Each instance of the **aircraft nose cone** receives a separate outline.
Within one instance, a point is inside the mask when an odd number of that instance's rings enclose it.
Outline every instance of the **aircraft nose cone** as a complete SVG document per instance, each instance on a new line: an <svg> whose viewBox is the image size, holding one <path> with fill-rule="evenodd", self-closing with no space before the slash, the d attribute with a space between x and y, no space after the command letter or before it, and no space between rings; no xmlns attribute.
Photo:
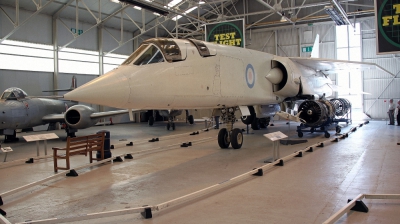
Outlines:
<svg viewBox="0 0 400 224"><path fill-rule="evenodd" d="M65 99L93 104L102 105L119 108L124 108L128 101L129 94L125 94L130 92L129 88L129 84L128 80L124 74L124 68L118 68L87 83L64 95Z"/></svg>

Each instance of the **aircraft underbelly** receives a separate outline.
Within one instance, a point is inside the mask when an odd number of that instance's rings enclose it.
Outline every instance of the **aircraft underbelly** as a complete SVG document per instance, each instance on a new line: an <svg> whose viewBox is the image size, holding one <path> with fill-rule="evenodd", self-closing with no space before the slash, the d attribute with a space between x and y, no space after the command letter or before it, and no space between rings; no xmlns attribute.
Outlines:
<svg viewBox="0 0 400 224"><path fill-rule="evenodd" d="M333 94L333 90L327 85L332 83L333 82L329 79L324 77L318 77L310 76L312 77L303 76L302 79L303 94L308 95L312 95L316 94L320 96L320 97L325 94L325 97L329 97Z"/></svg>

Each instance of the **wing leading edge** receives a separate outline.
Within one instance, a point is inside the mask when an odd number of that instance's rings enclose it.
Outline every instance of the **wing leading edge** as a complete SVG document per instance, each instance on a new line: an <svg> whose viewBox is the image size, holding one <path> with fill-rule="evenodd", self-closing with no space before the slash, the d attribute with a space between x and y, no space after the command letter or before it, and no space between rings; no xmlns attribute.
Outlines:
<svg viewBox="0 0 400 224"><path fill-rule="evenodd" d="M395 75L382 67L374 63L364 62L360 62L340 60L327 59L317 58L308 58L292 57L288 57L292 61L302 65L313 69L317 71L320 71L325 74L332 74L337 73L354 70L363 71L365 70L378 69L391 75L395 77Z"/></svg>

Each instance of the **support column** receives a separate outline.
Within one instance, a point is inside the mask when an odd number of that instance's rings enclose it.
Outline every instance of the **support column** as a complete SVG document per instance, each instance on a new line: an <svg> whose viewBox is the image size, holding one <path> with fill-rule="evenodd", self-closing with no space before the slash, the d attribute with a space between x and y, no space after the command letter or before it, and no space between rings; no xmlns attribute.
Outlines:
<svg viewBox="0 0 400 224"><path fill-rule="evenodd" d="M53 18L52 21L52 29L53 53L54 63L53 82L53 89L58 89L58 83L59 65L59 55L58 42L57 27L58 29L57 22L57 18ZM58 96L58 91L57 94Z"/></svg>
<svg viewBox="0 0 400 224"><path fill-rule="evenodd" d="M103 75L104 73L104 62L103 45L103 25L99 25L97 31L98 29L97 36L98 42L99 60L99 76ZM100 105L99 106L98 111L101 112L105 111L104 110L104 106Z"/></svg>

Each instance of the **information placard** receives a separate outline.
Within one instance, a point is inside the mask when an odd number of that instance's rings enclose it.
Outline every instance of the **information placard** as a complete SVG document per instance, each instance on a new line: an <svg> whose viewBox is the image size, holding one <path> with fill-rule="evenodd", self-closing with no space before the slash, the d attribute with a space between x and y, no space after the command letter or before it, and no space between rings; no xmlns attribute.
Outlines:
<svg viewBox="0 0 400 224"><path fill-rule="evenodd" d="M12 152L13 151L11 147L3 147L5 148L1 148L1 150L3 153Z"/></svg>
<svg viewBox="0 0 400 224"><path fill-rule="evenodd" d="M269 134L264 134L264 136L272 141L275 141L288 137L288 136L279 131L278 132L268 133Z"/></svg>
<svg viewBox="0 0 400 224"><path fill-rule="evenodd" d="M43 140L53 139L60 138L54 133L48 133L46 134L31 135L23 136L23 137L27 142Z"/></svg>

